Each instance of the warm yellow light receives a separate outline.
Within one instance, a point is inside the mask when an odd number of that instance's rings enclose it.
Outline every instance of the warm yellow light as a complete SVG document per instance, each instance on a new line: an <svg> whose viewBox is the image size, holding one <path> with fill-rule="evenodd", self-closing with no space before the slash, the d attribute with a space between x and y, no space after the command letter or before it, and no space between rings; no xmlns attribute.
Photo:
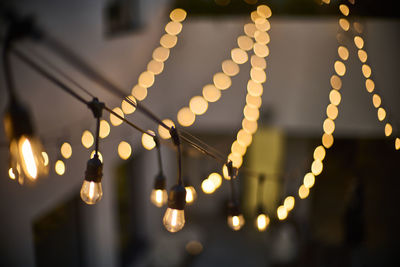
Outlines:
<svg viewBox="0 0 400 267"><path fill-rule="evenodd" d="M160 137L164 139L168 139L172 137L171 136L169 132L169 130L165 129L163 126L159 125L158 128L158 132ZM162 122L169 127L175 127L175 125L173 121L169 119L166 119L162 120Z"/></svg>
<svg viewBox="0 0 400 267"><path fill-rule="evenodd" d="M101 120L100 122L99 133L99 137L102 138L106 138L110 133L110 127L109 123L105 120Z"/></svg>
<svg viewBox="0 0 400 267"><path fill-rule="evenodd" d="M228 89L231 85L231 78L225 74L221 72L218 73L217 73L213 76L213 80L215 87L221 90L223 90Z"/></svg>
<svg viewBox="0 0 400 267"><path fill-rule="evenodd" d="M179 124L185 127L187 127L193 124L195 120L195 115L188 107L184 107L179 110L177 114L177 119Z"/></svg>
<svg viewBox="0 0 400 267"><path fill-rule="evenodd" d="M377 108L379 108L381 104L381 98L378 94L374 94L372 98L374 107Z"/></svg>
<svg viewBox="0 0 400 267"><path fill-rule="evenodd" d="M197 115L201 115L205 113L207 111L208 107L208 102L201 96L196 96L192 97L189 103L189 107L192 112Z"/></svg>
<svg viewBox="0 0 400 267"><path fill-rule="evenodd" d="M368 92L370 93L374 91L375 87L375 82L374 84L373 80L369 79L367 79L365 83L365 86Z"/></svg>
<svg viewBox="0 0 400 267"><path fill-rule="evenodd" d="M257 8L257 12L260 17L266 18L270 18L272 14L272 12L270 8L266 5L259 5Z"/></svg>
<svg viewBox="0 0 400 267"><path fill-rule="evenodd" d="M101 200L103 194L101 181L96 183L96 182L84 180L80 193L81 199L86 203L90 205L91 205L95 204Z"/></svg>
<svg viewBox="0 0 400 267"><path fill-rule="evenodd" d="M224 164L222 168L222 171L224 179L228 180L232 179L231 178L229 175L228 169L226 165Z"/></svg>
<svg viewBox="0 0 400 267"><path fill-rule="evenodd" d="M232 144L231 148L231 152L234 154L238 155L242 157L246 152L246 150L247 150L245 146L244 146L237 142L239 141L234 141Z"/></svg>
<svg viewBox="0 0 400 267"><path fill-rule="evenodd" d="M62 176L65 172L65 165L63 161L61 160L57 160L57 162L55 164L55 171L58 175Z"/></svg>
<svg viewBox="0 0 400 267"><path fill-rule="evenodd" d="M253 134L257 131L258 125L257 121L251 121L245 118L242 121L242 128L247 132L250 134Z"/></svg>
<svg viewBox="0 0 400 267"><path fill-rule="evenodd" d="M254 42L253 41L250 37L243 35L244 36L239 36L237 39L237 43L239 48L245 51L248 51L252 49L253 47Z"/></svg>
<svg viewBox="0 0 400 267"><path fill-rule="evenodd" d="M329 97L331 104L336 105L334 106L338 106L340 104L341 100L341 94L336 90L334 89L330 91Z"/></svg>
<svg viewBox="0 0 400 267"><path fill-rule="evenodd" d="M203 87L202 93L204 98L209 102L215 102L219 100L221 96L221 94L220 90L213 85L211 84L207 84L207 85Z"/></svg>
<svg viewBox="0 0 400 267"><path fill-rule="evenodd" d="M347 48L343 46L339 46L338 49L338 54L342 60L347 60L349 56L349 52Z"/></svg>
<svg viewBox="0 0 400 267"><path fill-rule="evenodd" d="M187 186L185 187L186 193L186 204L191 205L197 198L197 194L195 188L192 186Z"/></svg>
<svg viewBox="0 0 400 267"><path fill-rule="evenodd" d="M281 205L281 207L280 205L277 209L277 215L279 220L285 220L287 218L288 214L288 213L285 207Z"/></svg>
<svg viewBox="0 0 400 267"><path fill-rule="evenodd" d="M153 189L151 193L150 198L151 202L157 207L161 207L167 203L168 199L168 195L166 190L164 189Z"/></svg>
<svg viewBox="0 0 400 267"><path fill-rule="evenodd" d="M332 134L334 132L335 128L335 124L332 119L327 118L324 122L323 125L323 129L326 134Z"/></svg>
<svg viewBox="0 0 400 267"><path fill-rule="evenodd" d="M147 88L145 88L139 85L135 85L132 89L131 94L139 101L140 101L144 100L147 96ZM156 60L155 62L157 62Z"/></svg>
<svg viewBox="0 0 400 267"><path fill-rule="evenodd" d="M163 218L163 223L165 227L168 231L173 233L176 232L180 231L184 226L185 222L184 210L173 209L168 207Z"/></svg>
<svg viewBox="0 0 400 267"><path fill-rule="evenodd" d="M178 38L177 37L176 35L164 34L160 39L160 45L166 48L173 48L177 43Z"/></svg>
<svg viewBox="0 0 400 267"><path fill-rule="evenodd" d="M24 173L28 175L28 177L34 180L38 177L38 166L35 159L35 153L33 145L32 145L30 140L24 136L23 135L18 142L19 152L21 156L22 154L22 166L24 170Z"/></svg>
<svg viewBox="0 0 400 267"><path fill-rule="evenodd" d="M110 114L110 121L113 126L120 126L118 125L122 124L123 120L122 120L118 117L111 113ZM114 112L121 117L124 118L124 114L122 110L118 107L117 107L113 109Z"/></svg>
<svg viewBox="0 0 400 267"><path fill-rule="evenodd" d="M395 149L398 150L400 149L400 138L396 138L395 141Z"/></svg>
<svg viewBox="0 0 400 267"><path fill-rule="evenodd" d="M252 55L251 58L251 66L254 68L265 69L267 67L267 63L265 59L266 58L260 57L259 57L256 55Z"/></svg>
<svg viewBox="0 0 400 267"><path fill-rule="evenodd" d="M303 182L304 186L309 189L313 187L315 183L315 175L314 177L313 173L307 173L304 177Z"/></svg>
<svg viewBox="0 0 400 267"><path fill-rule="evenodd" d="M289 196L285 198L284 203L283 205L288 212L292 210L293 210L293 209L295 205L295 198L293 196Z"/></svg>
<svg viewBox="0 0 400 267"><path fill-rule="evenodd" d="M314 160L311 166L311 171L314 176L317 176L322 173L323 167L323 163L319 160Z"/></svg>
<svg viewBox="0 0 400 267"><path fill-rule="evenodd" d="M349 9L347 5L343 4L342 3L339 7L340 10L344 16L348 16L349 14Z"/></svg>
<svg viewBox="0 0 400 267"><path fill-rule="evenodd" d="M153 59L148 63L147 68L147 70L155 75L157 75L161 73L163 71L164 67L164 63L162 62L157 61ZM146 96L147 94L147 89L146 91ZM133 95L133 92L132 93Z"/></svg>
<svg viewBox="0 0 400 267"><path fill-rule="evenodd" d="M13 168L9 168L8 175L9 173L9 178L13 180L17 179L16 178L16 177L13 171Z"/></svg>
<svg viewBox="0 0 400 267"><path fill-rule="evenodd" d="M355 36L354 38L354 42L358 49L362 49L364 45L364 41L362 37L358 36Z"/></svg>
<svg viewBox="0 0 400 267"><path fill-rule="evenodd" d="M47 153L43 151L42 154L41 152L43 158L43 162L44 166L47 166L49 163L49 157Z"/></svg>
<svg viewBox="0 0 400 267"><path fill-rule="evenodd" d="M322 137L322 143L324 147L328 149L333 145L334 139L332 135L324 133Z"/></svg>
<svg viewBox="0 0 400 267"><path fill-rule="evenodd" d="M103 162L103 158L102 154L98 151L97 156L98 154L98 159L102 162ZM90 155L90 158L93 158L96 152L97 151L93 150Z"/></svg>
<svg viewBox="0 0 400 267"><path fill-rule="evenodd" d="M128 101L124 99L122 102L121 107L122 111L126 114L132 114L136 109L136 107L130 104L130 102L134 103L136 106L136 99L131 95L127 98L131 101Z"/></svg>
<svg viewBox="0 0 400 267"><path fill-rule="evenodd" d="M343 62L339 61L336 61L334 64L334 68L336 73L340 76L344 76L345 72L346 72L346 68Z"/></svg>
<svg viewBox="0 0 400 267"><path fill-rule="evenodd" d="M254 37L255 32L257 29L255 25L256 24L250 23L244 25L244 31L246 35L252 38Z"/></svg>
<svg viewBox="0 0 400 267"><path fill-rule="evenodd" d="M269 43L270 41L270 37L268 33L264 31L257 30L254 34L254 37L257 43L263 44L265 45Z"/></svg>
<svg viewBox="0 0 400 267"><path fill-rule="evenodd" d="M243 162L243 160L242 156L239 156L241 155L231 153L231 154L228 155L228 160L232 161L232 163L233 167L238 168L240 168Z"/></svg>
<svg viewBox="0 0 400 267"><path fill-rule="evenodd" d="M261 96L253 96L249 94L247 94L246 97L246 104L251 107L256 108L257 108L257 109L261 107L262 101L262 100Z"/></svg>
<svg viewBox="0 0 400 267"><path fill-rule="evenodd" d="M364 63L367 61L368 56L366 52L367 51L362 50L358 50L358 56L360 61Z"/></svg>
<svg viewBox="0 0 400 267"><path fill-rule="evenodd" d="M170 52L171 51L167 48L163 47L159 46L161 47L157 47L153 52L152 56L154 60L161 62L163 62L167 60L169 56Z"/></svg>
<svg viewBox="0 0 400 267"><path fill-rule="evenodd" d="M231 57L234 62L238 64L242 64L248 61L248 57L247 53L243 50L239 48L235 48L231 50Z"/></svg>
<svg viewBox="0 0 400 267"><path fill-rule="evenodd" d="M321 161L325 158L326 154L326 151L324 147L323 146L319 146L315 148L313 155L314 159L317 160Z"/></svg>
<svg viewBox="0 0 400 267"><path fill-rule="evenodd" d="M82 144L85 148L89 148L93 145L94 141L94 138L91 132L87 130L85 130L82 135L81 140Z"/></svg>
<svg viewBox="0 0 400 267"><path fill-rule="evenodd" d="M228 216L227 221L229 227L235 231L236 231L240 230L243 226L245 222L244 218L242 214L241 214L237 216Z"/></svg>
<svg viewBox="0 0 400 267"><path fill-rule="evenodd" d="M142 139L141 139L143 147L148 150L152 150L156 145L156 144L153 137L151 135L144 133L142 135ZM154 132L150 130L146 130L151 134L154 134Z"/></svg>
<svg viewBox="0 0 400 267"><path fill-rule="evenodd" d="M298 191L299 197L302 199L304 199L308 197L309 195L309 189L303 185L301 185Z"/></svg>
<svg viewBox="0 0 400 267"><path fill-rule="evenodd" d="M181 21L185 20L187 14L186 11L180 8L175 8L177 9L172 10L170 14L170 18L172 21L179 22L183 22Z"/></svg>
<svg viewBox="0 0 400 267"><path fill-rule="evenodd" d="M242 145L246 147L247 147L251 144L252 140L252 135L245 131L246 130L240 129L237 135L237 141Z"/></svg>
<svg viewBox="0 0 400 267"><path fill-rule="evenodd" d="M330 104L327 106L326 113L328 117L329 118L333 120L335 120L337 118L338 114L338 110L337 106L333 105L334 104Z"/></svg>
<svg viewBox="0 0 400 267"><path fill-rule="evenodd" d="M265 231L270 222L270 221L269 217L264 214L259 214L257 217L256 222L256 226L258 230L258 231L262 232Z"/></svg>
<svg viewBox="0 0 400 267"><path fill-rule="evenodd" d="M214 184L211 180L207 179L203 180L203 181L201 185L202 191L206 194L210 194L215 193L213 192L217 189L216 188Z"/></svg>
<svg viewBox="0 0 400 267"><path fill-rule="evenodd" d="M377 112L378 118L379 121L383 121L386 117L386 110L384 108L380 107Z"/></svg>
<svg viewBox="0 0 400 267"><path fill-rule="evenodd" d="M348 31L350 27L350 24L348 20L343 18L339 19L339 24L341 28L345 31Z"/></svg>
<svg viewBox="0 0 400 267"><path fill-rule="evenodd" d="M118 146L118 154L121 159L126 160L131 156L132 149L129 143L125 142L126 141L121 141Z"/></svg>
<svg viewBox="0 0 400 267"><path fill-rule="evenodd" d="M330 0L322 0L322 2L326 4L330 4Z"/></svg>
<svg viewBox="0 0 400 267"><path fill-rule="evenodd" d="M180 33L182 29L182 24L179 22L175 21L171 21L165 26L165 30L168 34L172 35L176 35Z"/></svg>
<svg viewBox="0 0 400 267"><path fill-rule="evenodd" d="M393 131L393 128L391 124L390 123L386 123L385 128L385 136L387 136L387 137L391 135Z"/></svg>
<svg viewBox="0 0 400 267"><path fill-rule="evenodd" d="M209 175L207 179L213 183L215 189L217 189L221 186L222 182L222 178L220 174L215 172Z"/></svg>
<svg viewBox="0 0 400 267"><path fill-rule="evenodd" d="M252 80L258 83L264 83L266 80L266 75L264 71L264 70L256 68L251 68L250 75Z"/></svg>
<svg viewBox="0 0 400 267"><path fill-rule="evenodd" d="M252 11L250 15L252 21L255 23L257 19L263 18L263 17L259 15L257 11Z"/></svg>
<svg viewBox="0 0 400 267"><path fill-rule="evenodd" d="M342 86L341 78L336 75L332 75L330 81L330 83L333 89L340 90Z"/></svg>
<svg viewBox="0 0 400 267"><path fill-rule="evenodd" d="M270 25L269 21L263 18L259 18L257 19L256 19L255 23L256 29L257 29L261 31L265 31L265 32L269 30L270 29Z"/></svg>
<svg viewBox="0 0 400 267"><path fill-rule="evenodd" d="M362 72L365 78L369 78L370 77L372 72L370 66L369 66L365 64L363 64L362 68Z"/></svg>
<svg viewBox="0 0 400 267"><path fill-rule="evenodd" d="M256 82L252 80L249 80L247 84L247 89L248 93L252 96L258 97L262 95L263 93L263 88L262 84Z"/></svg>
<svg viewBox="0 0 400 267"><path fill-rule="evenodd" d="M269 50L268 46L258 43L255 43L257 44L254 44L253 49L254 52L257 56L262 57L267 57L269 54Z"/></svg>
<svg viewBox="0 0 400 267"><path fill-rule="evenodd" d="M257 121L259 117L259 110L256 108L251 107L247 105L246 105L244 109L244 116L247 120L252 121Z"/></svg>
<svg viewBox="0 0 400 267"><path fill-rule="evenodd" d="M146 71L141 73L138 79L138 84L143 87L147 87L145 88L151 87L154 83L155 79L154 74L148 71Z"/></svg>
<svg viewBox="0 0 400 267"><path fill-rule="evenodd" d="M61 154L65 159L69 159L72 155L72 149L71 145L67 142L63 143L60 149Z"/></svg>
<svg viewBox="0 0 400 267"><path fill-rule="evenodd" d="M238 65L234 62L231 60L226 60L222 62L222 69L225 74L229 76L234 76L238 74L240 70Z"/></svg>

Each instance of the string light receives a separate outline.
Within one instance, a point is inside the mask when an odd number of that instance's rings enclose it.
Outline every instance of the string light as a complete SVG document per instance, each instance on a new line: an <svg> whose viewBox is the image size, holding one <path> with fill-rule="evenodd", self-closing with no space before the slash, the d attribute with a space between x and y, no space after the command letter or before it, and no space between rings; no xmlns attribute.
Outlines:
<svg viewBox="0 0 400 267"><path fill-rule="evenodd" d="M89 148L93 145L94 141L94 138L91 132L87 130L85 130L82 135L81 140L83 146L88 149Z"/></svg>
<svg viewBox="0 0 400 267"><path fill-rule="evenodd" d="M146 131L149 132L151 135L144 133L142 135L142 144L144 148L148 150L152 150L156 145L156 144L152 136L150 136L155 134L154 133L154 132L150 130Z"/></svg>
<svg viewBox="0 0 400 267"><path fill-rule="evenodd" d="M110 113L110 121L113 126L117 126L121 125L123 121L121 119L114 115L115 114ZM121 108L117 107L113 109L113 113L114 112L119 115L119 116L124 117L124 114Z"/></svg>
<svg viewBox="0 0 400 267"><path fill-rule="evenodd" d="M209 179L205 179L205 181L204 179L201 185L202 191L206 194L210 194L214 193L214 192L216 188L213 182Z"/></svg>
<svg viewBox="0 0 400 267"><path fill-rule="evenodd" d="M168 139L172 137L171 136L168 130L167 130L161 125L159 125L158 128L158 132L160 137L164 139ZM162 122L169 127L175 127L175 125L173 121L169 119L164 119Z"/></svg>
<svg viewBox="0 0 400 267"><path fill-rule="evenodd" d="M129 143L125 142L126 141L121 141L118 146L118 154L121 159L126 160L131 156L132 149Z"/></svg>
<svg viewBox="0 0 400 267"><path fill-rule="evenodd" d="M283 206L284 206L287 211L288 212L292 210L293 210L293 209L295 205L295 198L293 196L289 196L285 198Z"/></svg>
<svg viewBox="0 0 400 267"><path fill-rule="evenodd" d="M270 220L268 216L262 213L263 214L259 214L256 219L256 227L258 231L262 232L266 230L270 222Z"/></svg>
<svg viewBox="0 0 400 267"><path fill-rule="evenodd" d="M107 137L110 133L110 127L109 123L105 120L101 120L100 123L100 128L99 137L103 139Z"/></svg>
<svg viewBox="0 0 400 267"><path fill-rule="evenodd" d="M55 164L55 171L58 175L63 176L66 170L65 163L61 160L57 160L57 162Z"/></svg>
<svg viewBox="0 0 400 267"><path fill-rule="evenodd" d="M288 213L287 209L283 206L279 206L277 209L277 215L279 220L285 220L287 218L288 214Z"/></svg>

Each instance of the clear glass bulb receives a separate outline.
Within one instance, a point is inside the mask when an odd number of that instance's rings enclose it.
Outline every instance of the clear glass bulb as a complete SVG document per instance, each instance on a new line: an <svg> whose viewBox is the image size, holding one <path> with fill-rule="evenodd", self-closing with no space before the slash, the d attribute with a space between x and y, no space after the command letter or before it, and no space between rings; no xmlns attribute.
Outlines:
<svg viewBox="0 0 400 267"><path fill-rule="evenodd" d="M153 189L151 193L150 199L153 204L158 207L161 207L167 203L168 199L168 197L167 190L163 189Z"/></svg>
<svg viewBox="0 0 400 267"><path fill-rule="evenodd" d="M267 226L268 226L270 221L269 217L262 213L258 215L256 221L256 226L258 230L259 231L261 232L266 230Z"/></svg>
<svg viewBox="0 0 400 267"><path fill-rule="evenodd" d="M101 182L96 183L96 182L84 180L82 187L80 192L81 198L84 202L90 205L91 205L95 204L101 200L103 194Z"/></svg>
<svg viewBox="0 0 400 267"><path fill-rule="evenodd" d="M227 219L228 225L231 228L236 231L240 230L243 226L245 222L244 218L242 214L233 216L229 215Z"/></svg>
<svg viewBox="0 0 400 267"><path fill-rule="evenodd" d="M166 229L170 232L177 232L181 230L184 226L185 225L185 221L184 210L173 209L171 208L167 208L163 219L163 223Z"/></svg>
<svg viewBox="0 0 400 267"><path fill-rule="evenodd" d="M186 204L191 205L197 198L197 194L195 188L192 186L187 186L185 187L186 193Z"/></svg>

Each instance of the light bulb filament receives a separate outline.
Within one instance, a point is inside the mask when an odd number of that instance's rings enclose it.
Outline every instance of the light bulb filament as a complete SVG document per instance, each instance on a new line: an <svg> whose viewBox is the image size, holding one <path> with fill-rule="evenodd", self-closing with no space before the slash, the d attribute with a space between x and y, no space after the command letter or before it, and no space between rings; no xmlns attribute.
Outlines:
<svg viewBox="0 0 400 267"><path fill-rule="evenodd" d="M24 164L26 167L28 174L34 179L38 178L37 177L37 168L34 157L31 144L27 138L24 138L22 146L22 152Z"/></svg>
<svg viewBox="0 0 400 267"><path fill-rule="evenodd" d="M90 199L92 200L94 196L94 186L95 186L94 182L90 182L89 187L89 192L88 196L89 194L89 199Z"/></svg>

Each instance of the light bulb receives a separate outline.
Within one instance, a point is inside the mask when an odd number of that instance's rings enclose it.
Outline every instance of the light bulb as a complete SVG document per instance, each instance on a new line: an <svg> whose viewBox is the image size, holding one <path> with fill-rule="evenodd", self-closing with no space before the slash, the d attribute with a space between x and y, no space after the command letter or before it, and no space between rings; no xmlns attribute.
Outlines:
<svg viewBox="0 0 400 267"><path fill-rule="evenodd" d="M91 205L95 204L101 200L103 194L101 181L102 177L102 172L103 164L99 159L98 154L95 154L93 158L92 158L87 162L87 166L85 174L85 178L80 192L81 199L87 204Z"/></svg>
<svg viewBox="0 0 400 267"><path fill-rule="evenodd" d="M185 187L186 191L186 202L189 206L190 205L197 199L197 194L195 188L192 186L187 186Z"/></svg>
<svg viewBox="0 0 400 267"><path fill-rule="evenodd" d="M184 210L173 209L171 208L167 208L163 219L163 223L166 229L170 232L174 233L179 231L184 227L185 223L185 221Z"/></svg>
<svg viewBox="0 0 400 267"><path fill-rule="evenodd" d="M150 196L151 201L155 206L160 207L161 207L167 203L168 197L166 189L153 189L151 193L151 198Z"/></svg>
<svg viewBox="0 0 400 267"><path fill-rule="evenodd" d="M257 216L256 220L256 224L257 230L261 232L266 230L266 229L270 222L270 220L268 216L262 213L261 213Z"/></svg>
<svg viewBox="0 0 400 267"><path fill-rule="evenodd" d="M242 214L238 214L240 215L229 215L227 220L229 227L235 231L236 231L240 230L243 226L245 222L244 218Z"/></svg>

